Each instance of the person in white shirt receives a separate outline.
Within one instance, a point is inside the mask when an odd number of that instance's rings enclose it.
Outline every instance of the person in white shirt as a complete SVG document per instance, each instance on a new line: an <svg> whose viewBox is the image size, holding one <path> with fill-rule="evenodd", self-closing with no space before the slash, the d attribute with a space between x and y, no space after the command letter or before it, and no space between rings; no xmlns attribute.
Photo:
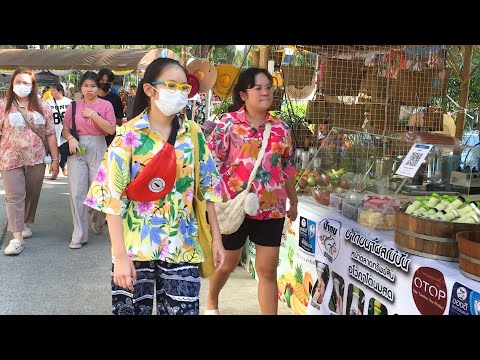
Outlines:
<svg viewBox="0 0 480 360"><path fill-rule="evenodd" d="M67 160L68 143L66 141L61 135L63 127L63 121L65 112L68 107L72 101L71 99L64 96L64 88L61 83L55 82L50 85L50 90L53 98L47 100L47 102L50 106L52 110L53 114L57 141L59 149L60 160L60 164L59 164L63 174L67 177L67 168L66 164ZM55 180L57 176L53 176L49 179Z"/></svg>

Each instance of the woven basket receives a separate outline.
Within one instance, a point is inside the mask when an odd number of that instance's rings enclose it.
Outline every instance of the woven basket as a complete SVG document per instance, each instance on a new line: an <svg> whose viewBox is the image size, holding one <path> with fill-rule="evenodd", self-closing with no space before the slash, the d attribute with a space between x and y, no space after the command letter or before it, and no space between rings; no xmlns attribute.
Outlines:
<svg viewBox="0 0 480 360"><path fill-rule="evenodd" d="M438 70L433 69L429 69L421 71L415 71L398 69L397 79L392 79L392 91L391 96L392 100L401 102L403 105L414 106L428 106L432 98L435 94L434 87L434 80L438 75Z"/></svg>
<svg viewBox="0 0 480 360"><path fill-rule="evenodd" d="M351 129L360 129L365 119L365 104L355 104L349 105L342 103L331 103L331 111L330 115L332 120L330 123L334 126Z"/></svg>
<svg viewBox="0 0 480 360"><path fill-rule="evenodd" d="M362 79L362 69L364 65L364 60L353 60L331 59L325 59L325 64L323 84L323 92L325 95L344 96L357 96L359 92Z"/></svg>
<svg viewBox="0 0 480 360"><path fill-rule="evenodd" d="M293 86L297 88L303 88L312 85L312 81L314 84L314 75L315 71L314 67L310 66L282 66L284 84L287 86Z"/></svg>
<svg viewBox="0 0 480 360"><path fill-rule="evenodd" d="M365 104L365 112L368 112L368 117L369 121L368 126L378 130L394 130L400 126L399 122L400 110L400 105L398 102L391 104L386 105L384 104ZM387 110L385 114L385 106L387 106Z"/></svg>
<svg viewBox="0 0 480 360"><path fill-rule="evenodd" d="M306 112L306 116L307 122L315 124L321 124L329 122L330 118L330 103L323 101L308 101L307 106Z"/></svg>

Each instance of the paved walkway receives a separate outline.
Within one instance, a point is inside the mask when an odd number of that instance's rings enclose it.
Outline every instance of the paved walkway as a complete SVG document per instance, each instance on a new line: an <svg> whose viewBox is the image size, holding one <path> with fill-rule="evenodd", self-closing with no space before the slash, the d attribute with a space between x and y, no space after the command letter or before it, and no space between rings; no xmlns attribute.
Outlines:
<svg viewBox="0 0 480 360"><path fill-rule="evenodd" d="M19 256L13 257L3 256L3 250L11 238L11 232L5 233L6 219L3 188L0 180L0 314L103 314L107 315L111 313L110 279L110 245L105 228L104 235L96 235L91 231L88 245L78 250L69 250L68 245L73 227L70 210L67 179L61 175L54 182L45 177L35 223L31 227L35 236L27 240L27 247ZM238 267L222 292L220 300L222 313L228 315L251 314L260 314L257 299L257 283L244 268ZM208 281L203 281L201 293L201 313L203 313L205 298L208 288ZM279 314L293 314L292 310L280 301L279 306Z"/></svg>

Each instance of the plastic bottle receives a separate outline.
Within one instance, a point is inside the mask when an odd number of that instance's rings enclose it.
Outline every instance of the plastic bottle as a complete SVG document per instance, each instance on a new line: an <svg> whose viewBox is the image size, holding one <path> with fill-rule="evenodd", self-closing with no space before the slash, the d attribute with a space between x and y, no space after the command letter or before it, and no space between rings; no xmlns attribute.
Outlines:
<svg viewBox="0 0 480 360"><path fill-rule="evenodd" d="M480 211L478 203L472 201L469 205L472 207L477 215L478 216L480 216Z"/></svg>
<svg viewBox="0 0 480 360"><path fill-rule="evenodd" d="M447 206L446 210L455 210L461 207L465 202L466 201L464 197L463 196L459 196L448 206Z"/></svg>
<svg viewBox="0 0 480 360"><path fill-rule="evenodd" d="M420 208L413 213L411 214L414 216L420 217L424 217L426 214L430 209L431 208L426 205L422 205Z"/></svg>
<svg viewBox="0 0 480 360"><path fill-rule="evenodd" d="M435 206L441 202L441 199L439 194L437 193L433 193L429 200L429 201L425 204L431 208Z"/></svg>
<svg viewBox="0 0 480 360"><path fill-rule="evenodd" d="M475 214L469 214L469 216L467 217L461 217L452 221L452 222L459 223L475 224L480 223L480 218Z"/></svg>
<svg viewBox="0 0 480 360"><path fill-rule="evenodd" d="M443 209L441 212L446 214L442 214L442 215L439 219L443 221L449 222L459 217L457 212L455 211L457 210L451 210L447 212L446 213Z"/></svg>
<svg viewBox="0 0 480 360"><path fill-rule="evenodd" d="M411 214L418 209L423 205L423 198L421 197L416 197L416 199L413 203L409 205L405 211L406 214Z"/></svg>
<svg viewBox="0 0 480 360"><path fill-rule="evenodd" d="M434 208L438 210L439 211L446 209L449 204L453 201L453 197L452 199L449 195L444 195L442 199Z"/></svg>

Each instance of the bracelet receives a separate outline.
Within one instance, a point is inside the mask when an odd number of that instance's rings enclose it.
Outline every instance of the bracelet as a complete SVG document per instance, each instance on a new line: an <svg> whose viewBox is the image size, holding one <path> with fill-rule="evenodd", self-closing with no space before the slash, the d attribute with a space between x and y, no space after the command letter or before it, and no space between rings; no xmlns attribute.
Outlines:
<svg viewBox="0 0 480 360"><path fill-rule="evenodd" d="M68 141L73 138L75 137L72 135L66 140Z"/></svg>
<svg viewBox="0 0 480 360"><path fill-rule="evenodd" d="M52 161L59 161L59 158L52 158Z"/></svg>
<svg viewBox="0 0 480 360"><path fill-rule="evenodd" d="M290 206L297 205L298 205L298 201L296 202L290 203Z"/></svg>

